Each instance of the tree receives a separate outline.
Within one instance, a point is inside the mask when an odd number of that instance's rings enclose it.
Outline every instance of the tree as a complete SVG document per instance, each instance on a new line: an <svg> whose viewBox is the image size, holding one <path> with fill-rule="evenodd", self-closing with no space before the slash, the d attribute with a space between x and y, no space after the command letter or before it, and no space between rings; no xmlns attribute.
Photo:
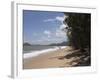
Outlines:
<svg viewBox="0 0 100 80"><path fill-rule="evenodd" d="M90 42L91 38L91 15L90 14L82 13L64 13L66 17L67 16L68 16L64 21L65 24L68 24L69 27L68 28L66 26L66 29L68 29L69 32L67 32L69 40L71 45L76 49L80 49L80 50L84 51L85 48L88 48L90 51L90 46L91 46ZM70 34L68 34L69 33L70 31Z"/></svg>

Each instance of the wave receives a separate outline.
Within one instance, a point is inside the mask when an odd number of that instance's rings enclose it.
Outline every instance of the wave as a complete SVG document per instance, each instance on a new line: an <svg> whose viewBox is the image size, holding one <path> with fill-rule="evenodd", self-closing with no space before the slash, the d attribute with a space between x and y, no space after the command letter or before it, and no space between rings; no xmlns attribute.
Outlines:
<svg viewBox="0 0 100 80"><path fill-rule="evenodd" d="M34 51L27 53L24 54L24 59L34 57L39 55L42 54L49 52L55 51L61 49L66 48L66 46L56 46L56 47L48 49L41 50L37 51Z"/></svg>

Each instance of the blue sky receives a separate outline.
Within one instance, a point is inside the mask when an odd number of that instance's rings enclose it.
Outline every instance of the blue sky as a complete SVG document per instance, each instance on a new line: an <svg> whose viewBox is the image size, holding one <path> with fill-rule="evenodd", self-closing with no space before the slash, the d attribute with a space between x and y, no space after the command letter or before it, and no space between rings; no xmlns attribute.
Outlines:
<svg viewBox="0 0 100 80"><path fill-rule="evenodd" d="M37 11L27 10L23 10L23 28L24 42L28 42L32 44L49 44L56 43L60 43L67 40L66 34L63 30L62 32L62 28L66 27L65 26L63 23L64 17L64 13L58 12L54 12L48 11L50 12L44 11Z"/></svg>

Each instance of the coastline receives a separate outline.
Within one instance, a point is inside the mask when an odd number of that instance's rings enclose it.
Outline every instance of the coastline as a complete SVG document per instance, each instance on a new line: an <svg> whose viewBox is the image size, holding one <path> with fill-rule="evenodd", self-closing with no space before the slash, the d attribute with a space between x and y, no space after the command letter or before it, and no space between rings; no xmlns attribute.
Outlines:
<svg viewBox="0 0 100 80"><path fill-rule="evenodd" d="M66 48L54 50L54 51L45 52L44 54L40 54L37 56L32 57L28 58L23 58L23 69L35 69L50 68L61 68L68 67L83 66L90 66L91 64L90 60L91 61L90 55L86 54L84 54L79 50L81 49L76 49L76 50L69 46L66 47Z"/></svg>
<svg viewBox="0 0 100 80"><path fill-rule="evenodd" d="M24 58L23 63L23 69L33 69L46 68L55 68L64 67L68 67L71 65L68 64L67 66L66 63L72 61L72 59L68 60L65 59L61 60L59 58L66 55L68 53L65 53L71 50L71 48L67 46L66 48L54 50L54 51L47 52L43 54L41 54L37 56L28 58Z"/></svg>
<svg viewBox="0 0 100 80"><path fill-rule="evenodd" d="M29 52L30 53L25 53L23 57L25 59L38 56L38 55L43 54L54 51L61 49L63 49L67 47L68 46L56 46L55 48L51 48L42 50Z"/></svg>

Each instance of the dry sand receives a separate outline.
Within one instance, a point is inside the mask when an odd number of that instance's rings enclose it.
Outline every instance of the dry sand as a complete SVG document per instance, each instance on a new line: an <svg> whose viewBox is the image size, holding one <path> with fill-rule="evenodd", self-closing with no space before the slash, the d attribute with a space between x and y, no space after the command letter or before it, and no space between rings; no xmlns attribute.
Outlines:
<svg viewBox="0 0 100 80"><path fill-rule="evenodd" d="M57 50L58 51L54 51L43 54L38 55L38 56L26 59L23 59L23 69L32 69L47 68L56 68L65 67L69 67L73 65L70 65L71 61L75 59L76 58L66 59L59 59L66 55L72 53L73 50L71 49L73 48L67 47L66 48ZM76 64L75 62L74 64Z"/></svg>

